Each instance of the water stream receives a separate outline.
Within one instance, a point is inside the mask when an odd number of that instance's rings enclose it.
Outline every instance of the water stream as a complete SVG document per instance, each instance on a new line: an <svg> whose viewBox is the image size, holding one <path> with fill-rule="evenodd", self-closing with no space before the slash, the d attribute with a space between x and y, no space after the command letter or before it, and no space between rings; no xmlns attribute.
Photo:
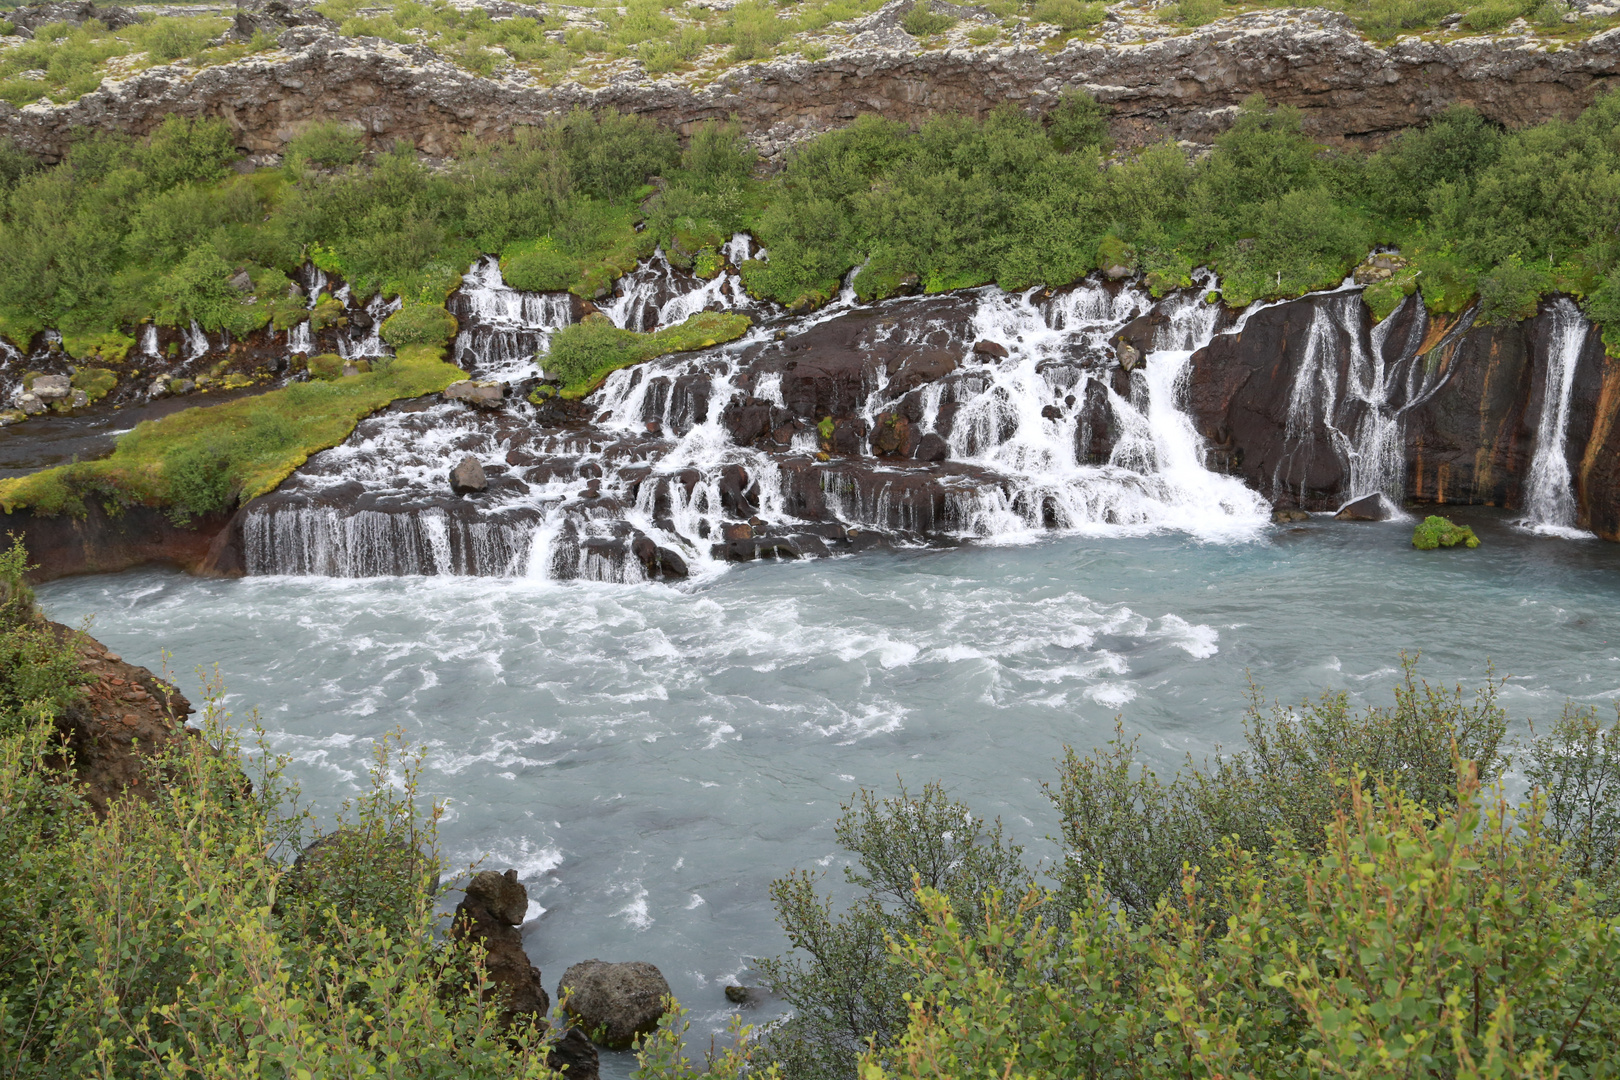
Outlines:
<svg viewBox="0 0 1620 1080"><path fill-rule="evenodd" d="M1538 533L1567 538L1585 538L1591 535L1577 528L1577 509L1566 449L1572 392L1578 363L1591 327L1572 301L1562 297L1553 303L1553 332L1548 354L1549 360L1537 430L1534 454L1527 479L1525 505L1527 526Z"/></svg>

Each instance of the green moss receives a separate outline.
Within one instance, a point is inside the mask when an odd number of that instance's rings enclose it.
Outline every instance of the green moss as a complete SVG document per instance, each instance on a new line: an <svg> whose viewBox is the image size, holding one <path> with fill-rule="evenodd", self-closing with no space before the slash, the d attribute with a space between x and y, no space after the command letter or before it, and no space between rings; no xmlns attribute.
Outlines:
<svg viewBox="0 0 1620 1080"><path fill-rule="evenodd" d="M835 428L835 422L831 416L822 419L817 426L817 430L820 437L823 442L829 441L833 436Z"/></svg>
<svg viewBox="0 0 1620 1080"><path fill-rule="evenodd" d="M582 398L598 387L610 372L663 355L709 347L741 337L752 323L746 316L727 312L699 312L680 324L646 335L616 328L604 315L590 315L582 322L564 328L553 337L544 365L547 372L562 381L561 397L572 399Z"/></svg>
<svg viewBox="0 0 1620 1080"><path fill-rule="evenodd" d="M724 260L714 247L704 247L693 257L693 271L699 278L712 279L718 276L724 268Z"/></svg>
<svg viewBox="0 0 1620 1080"><path fill-rule="evenodd" d="M72 387L85 391L91 404L107 396L118 384L118 375L109 369L94 367L82 367L75 371L70 380Z"/></svg>
<svg viewBox="0 0 1620 1080"><path fill-rule="evenodd" d="M442 360L441 350L421 345L402 348L388 369L332 382L302 383L223 405L188 409L156 421L145 421L119 440L111 456L0 481L0 509L9 514L25 507L42 515L84 514L86 498L97 497L116 505L140 504L167 508L178 518L219 509L272 491L311 454L343 441L361 418L392 401L439 391L466 373Z"/></svg>
<svg viewBox="0 0 1620 1080"><path fill-rule="evenodd" d="M1479 546L1480 542L1470 527L1457 525L1444 517L1430 515L1415 528L1411 545L1420 550L1434 550L1441 547L1453 547L1461 545L1471 549Z"/></svg>
<svg viewBox="0 0 1620 1080"><path fill-rule="evenodd" d="M1381 321L1389 316L1406 297L1414 294L1418 287L1418 274L1409 269L1398 273L1388 279L1368 286L1363 291L1363 299L1376 321Z"/></svg>
<svg viewBox="0 0 1620 1080"><path fill-rule="evenodd" d="M581 270L578 260L557 249L549 237L528 249L509 254L501 262L503 280L514 289L535 292L568 290L581 277Z"/></svg>
<svg viewBox="0 0 1620 1080"><path fill-rule="evenodd" d="M306 362L310 376L315 379L326 380L336 379L341 376L344 363L343 359L336 354L319 354L308 358Z"/></svg>
<svg viewBox="0 0 1620 1080"><path fill-rule="evenodd" d="M136 343L135 339L115 328L88 332L76 332L64 329L62 333L63 348L68 354L80 360L98 359L107 363L121 363L126 359L129 351Z"/></svg>

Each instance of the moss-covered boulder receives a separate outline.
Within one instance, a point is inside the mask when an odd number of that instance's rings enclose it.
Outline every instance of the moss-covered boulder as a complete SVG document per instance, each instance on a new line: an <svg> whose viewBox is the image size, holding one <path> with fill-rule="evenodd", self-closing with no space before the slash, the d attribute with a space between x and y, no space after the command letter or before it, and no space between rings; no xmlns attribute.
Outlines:
<svg viewBox="0 0 1620 1080"><path fill-rule="evenodd" d="M1413 546L1420 550L1434 550L1441 547L1451 548L1459 545L1468 548L1477 548L1481 543L1470 527L1457 525L1445 517L1430 515L1415 528L1412 540Z"/></svg>

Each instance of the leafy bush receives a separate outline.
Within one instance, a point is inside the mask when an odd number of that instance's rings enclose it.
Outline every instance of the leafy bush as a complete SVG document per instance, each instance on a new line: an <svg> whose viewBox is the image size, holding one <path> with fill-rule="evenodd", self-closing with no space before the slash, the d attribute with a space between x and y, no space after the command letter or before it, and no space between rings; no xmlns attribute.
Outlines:
<svg viewBox="0 0 1620 1080"><path fill-rule="evenodd" d="M1422 550L1435 550L1440 547L1450 548L1460 544L1468 548L1478 548L1480 541L1468 526L1458 526L1445 517L1430 515L1415 528L1412 540L1413 547Z"/></svg>
<svg viewBox="0 0 1620 1080"><path fill-rule="evenodd" d="M285 156L288 162L305 161L323 167L338 167L352 164L359 159L363 151L363 142L360 133L349 125L333 122L311 124L289 140Z"/></svg>
<svg viewBox="0 0 1620 1080"><path fill-rule="evenodd" d="M62 638L43 624L26 581L27 553L21 540L12 535L10 548L0 552L0 739L15 736L38 718L53 720L80 696L82 686L87 682L76 657L78 639L74 634Z"/></svg>
<svg viewBox="0 0 1620 1080"><path fill-rule="evenodd" d="M1220 17L1222 6L1221 0L1178 0L1177 3L1166 9L1166 13L1177 22L1187 26L1195 27L1205 25Z"/></svg>
<svg viewBox="0 0 1620 1080"><path fill-rule="evenodd" d="M415 302L408 302L384 321L380 332L384 341L397 348L414 345L442 346L455 336L459 327L455 318L444 306Z"/></svg>
<svg viewBox="0 0 1620 1080"><path fill-rule="evenodd" d="M164 16L139 25L134 31L135 38L158 60L173 61L197 54L226 27L223 19L204 17L180 17Z"/></svg>
<svg viewBox="0 0 1620 1080"><path fill-rule="evenodd" d="M1479 277L1477 284L1479 295L1479 322L1485 325L1497 325L1517 322L1535 315L1543 292L1551 287L1551 275L1536 267L1523 265L1516 257L1512 257L1491 271Z"/></svg>
<svg viewBox="0 0 1620 1080"><path fill-rule="evenodd" d="M1047 135L1056 149L1066 153L1085 148L1103 146L1108 140L1108 125L1107 112L1092 95L1083 90L1068 88L1060 96L1058 103L1046 117Z"/></svg>

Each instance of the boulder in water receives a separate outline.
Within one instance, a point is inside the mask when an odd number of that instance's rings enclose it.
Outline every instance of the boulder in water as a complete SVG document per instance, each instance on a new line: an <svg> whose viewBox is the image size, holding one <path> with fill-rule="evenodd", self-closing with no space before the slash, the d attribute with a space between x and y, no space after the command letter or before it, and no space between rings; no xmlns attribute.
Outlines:
<svg viewBox="0 0 1620 1080"><path fill-rule="evenodd" d="M599 1056L595 1046L579 1027L571 1027L547 1049L546 1062L549 1068L562 1073L566 1080L599 1080Z"/></svg>
<svg viewBox="0 0 1620 1080"><path fill-rule="evenodd" d="M1129 341L1119 340L1116 346L1116 354L1121 368L1127 372L1133 371L1141 361L1141 354Z"/></svg>
<svg viewBox="0 0 1620 1080"><path fill-rule="evenodd" d="M1009 354L1008 349L1000 343L987 339L980 339L973 347L973 352L979 355L999 359L1006 358Z"/></svg>
<svg viewBox="0 0 1620 1080"><path fill-rule="evenodd" d="M1335 520L1356 521L1381 521L1388 520L1390 515L1382 494L1374 493L1356 499L1342 507L1335 515Z"/></svg>
<svg viewBox="0 0 1620 1080"><path fill-rule="evenodd" d="M1287 524L1308 521L1310 516L1308 512L1297 508L1277 508L1272 515L1272 521L1276 524Z"/></svg>
<svg viewBox="0 0 1620 1080"><path fill-rule="evenodd" d="M30 392L24 392L17 397L17 406L26 417L40 414L48 410L46 405L39 396Z"/></svg>
<svg viewBox="0 0 1620 1080"><path fill-rule="evenodd" d="M33 378L27 389L42 401L48 403L68 398L72 390L70 377L63 375L40 375Z"/></svg>
<svg viewBox="0 0 1620 1080"><path fill-rule="evenodd" d="M593 959L568 967L558 987L558 995L568 1016L585 1030L598 1045L611 1049L628 1049L636 1036L652 1031L665 1012L671 992L666 980L654 965L643 962L611 963Z"/></svg>
<svg viewBox="0 0 1620 1080"><path fill-rule="evenodd" d="M444 399L454 401L458 400L480 408L493 409L500 407L507 391L507 384L496 381L462 380L451 384L443 391Z"/></svg>
<svg viewBox="0 0 1620 1080"><path fill-rule="evenodd" d="M454 494L465 495L486 490L488 483L484 469L476 457L467 454L450 473L450 485Z"/></svg>
<svg viewBox="0 0 1620 1080"><path fill-rule="evenodd" d="M1470 527L1457 525L1445 517L1430 515L1415 528L1411 545L1420 550L1435 550L1441 547L1449 548L1459 546L1469 549L1477 548L1481 543Z"/></svg>
<svg viewBox="0 0 1620 1080"><path fill-rule="evenodd" d="M915 452L915 459L920 462L931 463L943 461L948 457L949 447L945 439L937 433L927 433L918 440Z"/></svg>

